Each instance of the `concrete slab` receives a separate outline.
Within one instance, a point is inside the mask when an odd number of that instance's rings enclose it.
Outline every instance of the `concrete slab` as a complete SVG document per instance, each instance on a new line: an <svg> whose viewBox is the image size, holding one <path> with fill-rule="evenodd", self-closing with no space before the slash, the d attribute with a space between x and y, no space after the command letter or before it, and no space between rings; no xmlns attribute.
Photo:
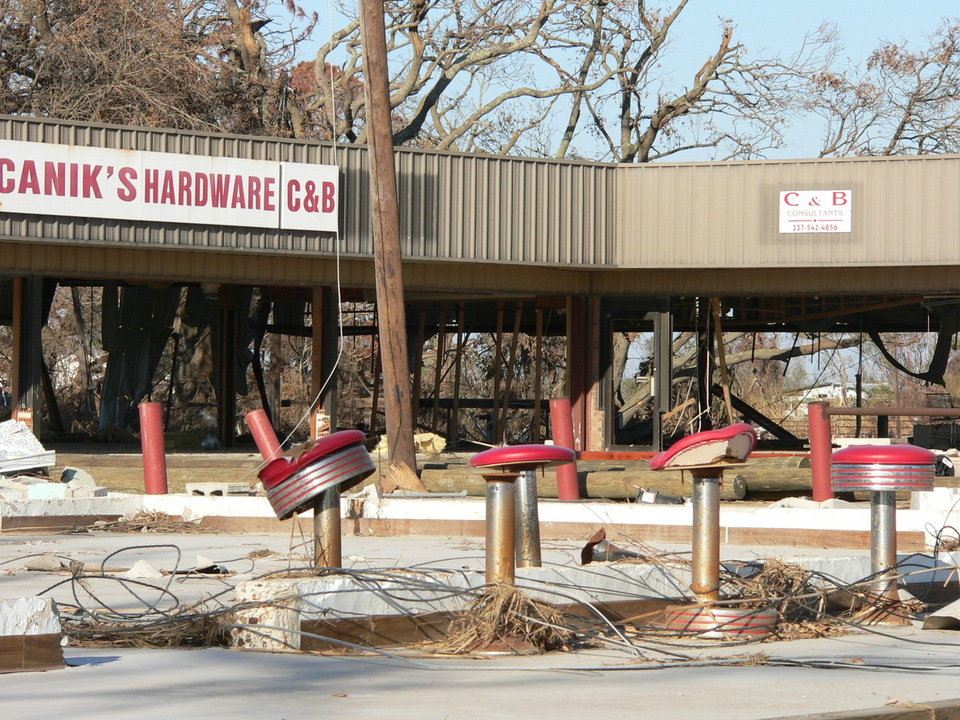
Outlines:
<svg viewBox="0 0 960 720"><path fill-rule="evenodd" d="M129 718L134 697L138 720L167 720L170 716L211 720L247 717L310 719L322 716L362 720L442 718L550 718L554 720L581 720L591 716L729 720L755 720L820 712L896 707L901 710L927 702L949 700L960 695L960 635L908 629L885 636L862 635L826 640L773 643L749 648L767 655L767 665L742 664L743 648L686 651L690 660L659 663L655 651L645 659L607 651L527 657L491 657L481 660L446 660L430 657L327 657L230 651L219 649L194 650L66 649L67 662L73 667L49 673L0 676L0 716L28 720L62 717L113 719Z"/></svg>
<svg viewBox="0 0 960 720"><path fill-rule="evenodd" d="M359 719L444 717L467 718L548 717L552 720L581 719L597 713L613 717L751 719L883 707L886 703L917 704L960 697L960 632L919 630L912 626L836 638L727 647L715 644L697 647L645 640L638 654L607 649L534 657L491 657L470 660L388 655L365 657L324 657L223 650L145 650L66 648L66 658L76 667L45 673L0 676L0 717L33 718L67 717L108 719L130 717L133 696L138 718L203 717L208 719L245 717L312 718L322 715ZM94 534L0 536L0 596L43 595L68 605L80 602L121 611L137 611L154 602L165 608L214 596L227 605L236 599L233 586L256 575L304 564L310 552L302 537L242 534ZM478 579L483 570L483 543L475 539L422 537L344 537L345 564L373 573L392 571L445 572ZM166 575L155 594L140 586L137 598L109 578L90 587L97 597L75 596L68 572L28 572L21 569L30 555L41 553L122 568L143 560L164 571L195 568L199 555L236 573L230 576ZM723 558L747 560L771 556L798 558L833 574L853 573L868 556L835 550L724 546ZM597 569L578 567L580 542L546 542L543 574L581 586L595 587ZM683 552L689 546L674 543L657 549ZM616 571L623 582L637 582L621 567Z"/></svg>

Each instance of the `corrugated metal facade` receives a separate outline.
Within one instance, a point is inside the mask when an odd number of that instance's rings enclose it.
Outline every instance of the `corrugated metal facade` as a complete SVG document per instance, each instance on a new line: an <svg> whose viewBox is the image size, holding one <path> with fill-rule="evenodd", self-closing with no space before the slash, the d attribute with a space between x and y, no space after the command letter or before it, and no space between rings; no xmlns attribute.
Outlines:
<svg viewBox="0 0 960 720"><path fill-rule="evenodd" d="M607 166L404 151L398 152L398 177L404 258L411 260L527 264L557 267L606 265L612 252L615 168ZM25 118L0 117L0 139L275 161L333 164L341 168L341 255L366 258L372 254L369 219L369 175L366 148L275 139L209 135L189 132L86 125ZM334 255L333 238L315 233L261 229L4 214L0 213L0 238L15 241L45 241L75 245L123 246L286 254L315 257Z"/></svg>
<svg viewBox="0 0 960 720"><path fill-rule="evenodd" d="M794 291L823 292L838 288L825 274L784 275L736 272L750 268L897 268L900 272L842 277L850 289L946 291L958 287L953 279L925 277L925 266L960 267L960 158L954 156L620 166L399 151L398 170L406 285L436 291L571 293L779 292L803 282ZM335 280L333 237L310 232L0 214L1 273L33 272L171 279L209 278L229 282L323 284ZM0 116L0 139L278 161L336 164L341 168L341 252L350 284L372 286L367 154L365 148L283 140L93 125ZM850 233L780 234L778 227L779 191L806 189L851 189L853 221Z"/></svg>
<svg viewBox="0 0 960 720"><path fill-rule="evenodd" d="M927 156L806 161L767 161L738 163L654 165L620 168L618 206L624 210L618 225L616 263L621 268L719 268L902 265L952 265L960 262L960 156ZM777 225L780 190L852 190L852 231L848 233L781 234Z"/></svg>

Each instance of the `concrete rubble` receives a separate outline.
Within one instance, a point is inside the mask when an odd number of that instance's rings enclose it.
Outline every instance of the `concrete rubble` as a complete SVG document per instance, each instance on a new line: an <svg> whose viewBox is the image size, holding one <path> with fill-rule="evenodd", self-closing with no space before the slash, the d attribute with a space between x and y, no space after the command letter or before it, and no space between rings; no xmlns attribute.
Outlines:
<svg viewBox="0 0 960 720"><path fill-rule="evenodd" d="M26 424L17 420L0 421L0 475L7 475L28 470L36 470L49 468L56 464L56 455L54 451L47 451L37 439Z"/></svg>
<svg viewBox="0 0 960 720"><path fill-rule="evenodd" d="M52 634L59 634L61 630L60 618L54 601L50 598L35 597L0 599L0 636L10 636Z"/></svg>

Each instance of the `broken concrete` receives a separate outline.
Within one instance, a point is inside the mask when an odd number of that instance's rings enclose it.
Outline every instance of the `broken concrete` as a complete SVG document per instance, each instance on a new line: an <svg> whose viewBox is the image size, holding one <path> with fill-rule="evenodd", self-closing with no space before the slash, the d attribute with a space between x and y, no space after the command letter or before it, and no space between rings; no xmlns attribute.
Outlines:
<svg viewBox="0 0 960 720"><path fill-rule="evenodd" d="M54 602L51 598L29 597L24 598L0 599L0 636L38 635L43 634L57 634L61 633L60 617Z"/></svg>

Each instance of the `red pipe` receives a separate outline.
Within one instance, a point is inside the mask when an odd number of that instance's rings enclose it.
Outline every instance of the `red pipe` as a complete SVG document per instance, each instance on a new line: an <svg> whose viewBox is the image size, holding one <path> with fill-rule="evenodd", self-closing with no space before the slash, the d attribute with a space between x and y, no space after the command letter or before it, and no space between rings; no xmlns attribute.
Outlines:
<svg viewBox="0 0 960 720"><path fill-rule="evenodd" d="M575 450L571 405L569 398L556 398L549 401L551 424L553 440L555 445ZM579 487L576 463L573 462L555 467L557 480L558 496L559 500L580 500Z"/></svg>
<svg viewBox="0 0 960 720"><path fill-rule="evenodd" d="M145 494L167 494L168 489L163 428L163 405L159 402L144 402L139 405L139 412L145 487Z"/></svg>
<svg viewBox="0 0 960 720"><path fill-rule="evenodd" d="M808 418L813 500L819 502L831 499L835 497L832 490L831 477L832 434L829 416L827 410L829 403L821 401L808 403Z"/></svg>
<svg viewBox="0 0 960 720"><path fill-rule="evenodd" d="M245 418L258 449L265 461L270 461L282 454L282 448L266 412L262 409L257 409L248 413Z"/></svg>

